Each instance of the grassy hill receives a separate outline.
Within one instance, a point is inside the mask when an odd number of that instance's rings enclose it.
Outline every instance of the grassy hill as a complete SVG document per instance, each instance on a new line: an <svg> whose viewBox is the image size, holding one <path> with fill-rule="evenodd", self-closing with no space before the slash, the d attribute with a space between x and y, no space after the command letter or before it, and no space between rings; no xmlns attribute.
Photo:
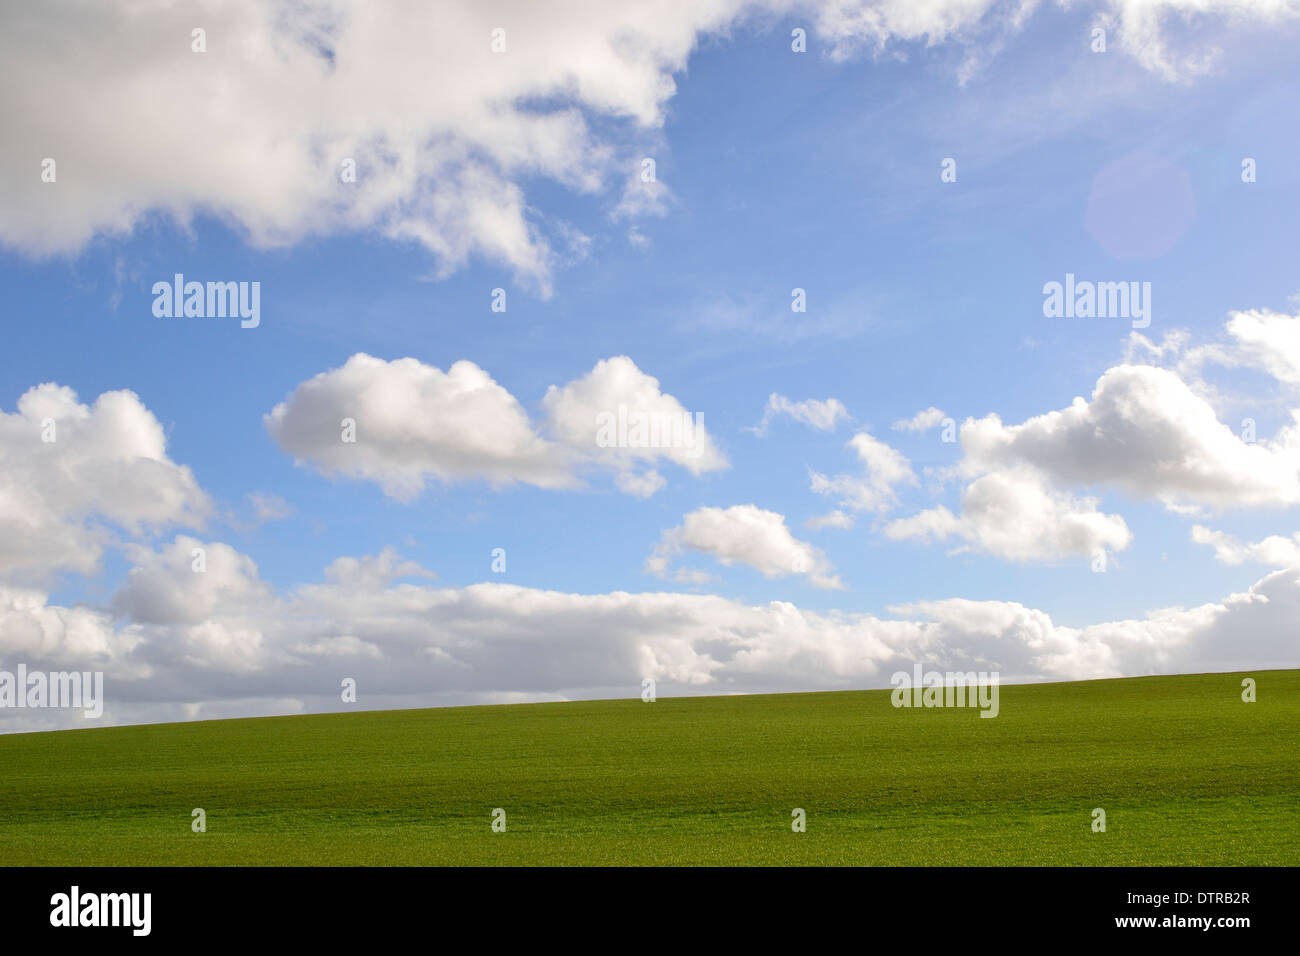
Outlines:
<svg viewBox="0 0 1300 956"><path fill-rule="evenodd" d="M1300 671L1256 672L1258 702L1241 701L1241 674L1199 675L1001 687L1000 716L982 720L973 709L893 709L886 691L557 703L233 720L0 736L0 865L266 864L839 864L908 865L1131 864L1300 865ZM192 809L206 810L207 833L191 832ZM807 832L791 832L792 809L806 810ZM1107 832L1092 833L1092 810L1106 811ZM493 808L506 811L506 832L490 829Z"/></svg>

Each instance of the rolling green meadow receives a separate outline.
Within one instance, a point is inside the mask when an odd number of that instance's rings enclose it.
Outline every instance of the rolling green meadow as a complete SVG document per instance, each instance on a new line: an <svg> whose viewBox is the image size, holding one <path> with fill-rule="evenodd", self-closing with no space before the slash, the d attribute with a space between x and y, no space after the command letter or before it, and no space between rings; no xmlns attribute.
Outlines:
<svg viewBox="0 0 1300 956"><path fill-rule="evenodd" d="M1002 686L999 717L983 720L975 709L893 708L889 691L617 700L374 712L184 723L0 736L0 865L962 865L1300 865L1300 671L1249 672L1257 682L1257 702L1242 702L1242 673ZM191 832L192 809L206 811L206 833ZM1106 810L1106 832L1092 832L1093 808ZM806 832L792 832L793 809L806 811ZM493 808L506 811L505 833L490 827Z"/></svg>

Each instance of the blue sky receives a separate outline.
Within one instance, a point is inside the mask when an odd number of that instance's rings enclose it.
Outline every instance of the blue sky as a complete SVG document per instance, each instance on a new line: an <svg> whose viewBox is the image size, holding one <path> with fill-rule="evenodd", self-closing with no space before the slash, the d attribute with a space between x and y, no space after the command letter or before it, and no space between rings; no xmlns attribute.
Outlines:
<svg viewBox="0 0 1300 956"><path fill-rule="evenodd" d="M1118 447L1110 480L1074 481L1043 458L975 464L962 422L995 414L1009 427L1066 407L1134 353L1129 318L1045 318L1042 285L1066 277L1152 284L1150 343L1186 331L1180 350L1131 360L1170 370L1235 434L1249 416L1266 442L1291 420L1295 386L1224 327L1235 312L1265 310L1284 349L1297 311L1295 212L1300 206L1300 81L1294 17L1185 23L1173 2L1159 32L1168 61L1152 62L1146 28L1126 6L1040 6L1016 29L998 7L946 31L939 3L930 29L857 30L798 7L731 19L726 30L682 24L692 39L653 63L655 118L640 121L641 93L608 110L595 95L554 95L517 76L497 138L524 116L576 110L587 129L550 159L512 164L479 142L448 167L426 143L472 137L443 116L410 120L429 182L394 203L439 236L432 243L392 235L396 213L360 214L338 180L299 198L276 151L275 109L249 112L203 125L217 102L196 92L173 97L196 125L170 131L213 157L188 180L144 105L118 99L112 156L72 128L86 112L63 112L58 88L34 89L6 148L5 175L15 186L0 268L9 314L0 366L0 409L16 418L19 396L47 381L71 388L87 407L102 393L128 389L165 430L168 468L187 467L212 508L201 523L174 516L137 527L87 506L45 501L59 528L108 529L91 570L72 560L10 560L0 584L89 616L103 638L93 654L60 643L49 664L121 669L119 720L332 707L329 688L298 677L308 637L276 633L275 614L249 601L289 601L337 559L395 552L434 576L396 575L385 584L453 593L483 583L587 597L625 592L713 596L748 609L785 601L823 623L918 617L899 606L954 600L1030 609L1061 630L1145 620L1150 612L1215 604L1291 570L1287 561L1226 563L1190 536L1195 525L1251 542L1296 532L1296 503L1284 482L1262 499L1226 486L1171 502ZM422 493L401 501L375 480L328 473L286 451L263 418L314 376L341 368L357 353L444 370L467 359L516 399L546 437L546 389L583 379L601 360L622 355L701 420L728 466L695 474L671 460L655 464L666 484L649 497L622 493L605 465L575 466L581 488L428 476ZM1132 541L1106 549L1106 572L1093 571L1094 549L1014 514L1033 557L1012 557L982 543L891 535L890 524L942 506L961 516L963 491L983 472L1033 468L1055 495L1096 500L1083 511L1121 518ZM991 662L1026 680L1223 667L1203 620L1144 657L1115 637L1106 660L1068 651L1069 666L1022 653L1034 640L950 622L921 642L941 659ZM792 538L817 550L844 587L819 587L813 576L742 559L686 529L672 566L708 572L706 584L648 572L647 557L692 512L744 506L779 515ZM256 563L173 620L131 598L128 575L161 574L177 534L225 545ZM420 219L420 203L469 187L456 170L480 166L519 197L528 243L470 237L450 256L437 245L472 224ZM383 688L374 704L597 695L619 686L602 676L538 682L472 655L484 678L458 684L455 667L420 686ZM726 673L731 656L694 645L717 665L658 674L681 693L883 685L901 645L855 669ZM260 282L262 322L153 316L151 286L172 277ZM871 477L848 443L862 432L906 457L917 483L898 482L890 505L857 511L813 490L813 475ZM299 33L236 3L209 32L210 52L188 52L189 22L152 76L187 81L167 57L190 54L206 70L233 70L222 37ZM772 393L796 402L838 400L849 414L826 431L782 415L754 434ZM229 627L258 636L247 667L202 658L195 629ZM445 631L429 611L408 638L448 654L494 624L488 610L470 631ZM638 214L617 211L645 156L654 157L659 186ZM958 423L962 442L892 427L931 406ZM322 634L408 640L392 621L319 621ZM1267 636L1239 665L1295 666L1294 649ZM672 628L647 620L627 638L641 661ZM376 677L411 667L377 638ZM13 620L0 663L34 648ZM249 494L280 501L284 516L255 521ZM601 185L577 189L562 171L596 164ZM855 519L848 529L804 524L838 508ZM244 150L228 140L241 123L268 128ZM602 654L599 634L580 650L559 641L551 656ZM127 84L132 70L110 51L100 68ZM888 640L848 623L835 642ZM39 182L41 156L59 158L57 183ZM1091 28L1109 23L1107 52L1089 50ZM546 269L528 267L527 245L548 248ZM790 30L808 28L808 53L790 51ZM339 57L346 65L350 19L339 14ZM791 289L806 290L807 312L791 312ZM492 549L506 549L507 572L492 573ZM814 637L787 655L817 660ZM1256 160L1258 181L1242 182L1242 158ZM956 159L957 182L940 181L944 158ZM229 679L189 682L186 666ZM506 289L507 311L490 310L494 288ZM402 413L435 418L446 412L431 404ZM283 234L270 242L258 203ZM545 626L583 630L564 613ZM380 172L362 153L360 180ZM394 106L393 142L407 132ZM294 93L317 104L328 88ZM1184 69L1213 49L1207 69Z"/></svg>

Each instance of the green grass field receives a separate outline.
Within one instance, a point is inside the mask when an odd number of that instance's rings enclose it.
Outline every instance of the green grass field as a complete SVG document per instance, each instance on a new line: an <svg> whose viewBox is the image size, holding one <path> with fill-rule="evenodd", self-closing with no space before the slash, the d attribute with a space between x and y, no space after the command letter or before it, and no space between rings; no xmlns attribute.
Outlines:
<svg viewBox="0 0 1300 956"><path fill-rule="evenodd" d="M966 709L894 709L886 691L559 703L234 720L0 736L0 865L451 864L1300 865L1300 671L1255 672L1258 702L1241 701L1241 675L1201 675L1003 687L996 720ZM498 806L506 811L506 832L492 832L490 814ZM193 808L206 810L207 833L191 832ZM793 808L807 813L807 832L791 832ZM1106 811L1107 832L1091 831L1096 806Z"/></svg>

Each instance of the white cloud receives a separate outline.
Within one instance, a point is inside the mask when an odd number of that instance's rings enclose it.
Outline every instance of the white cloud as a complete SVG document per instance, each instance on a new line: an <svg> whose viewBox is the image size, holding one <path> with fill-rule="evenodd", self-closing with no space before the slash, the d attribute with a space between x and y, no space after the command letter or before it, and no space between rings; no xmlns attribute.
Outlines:
<svg viewBox="0 0 1300 956"><path fill-rule="evenodd" d="M19 660L34 665L47 662L75 664L79 669L103 669L116 665L137 677L149 676L150 670L147 666L124 664L140 643L140 638L129 631L115 630L111 615L105 611L86 607L69 608L49 605L46 591L0 586L0 658L8 669Z"/></svg>
<svg viewBox="0 0 1300 956"><path fill-rule="evenodd" d="M1300 532L1289 538L1278 535L1271 535L1257 542L1243 542L1235 536L1200 525L1195 525L1191 533L1192 540L1197 543L1212 546L1217 560L1228 565L1239 565L1248 561L1280 568L1300 568Z"/></svg>
<svg viewBox="0 0 1300 956"><path fill-rule="evenodd" d="M383 654L377 645L359 638L354 635L349 634L332 637L326 637L313 641L294 644L290 648L294 653L311 656L323 656L337 658L346 658L365 657L382 660Z"/></svg>
<svg viewBox="0 0 1300 956"><path fill-rule="evenodd" d="M392 548L386 548L380 554L361 558L341 557L325 569L325 578L342 587L363 590L376 590L395 580L414 577L436 579L437 575L411 561L404 561Z"/></svg>
<svg viewBox="0 0 1300 956"><path fill-rule="evenodd" d="M652 492L662 486L662 480L651 467L662 460L673 463L696 475L729 467L703 423L703 412L689 412L674 396L661 392L659 380L641 371L627 355L600 360L588 374L561 387L551 385L541 403L550 431L582 459L616 469L620 474L620 485L631 493Z"/></svg>
<svg viewBox="0 0 1300 956"><path fill-rule="evenodd" d="M266 427L282 449L300 462L309 461L324 473L376 481L388 495L408 501L419 495L430 478L445 482L480 478L499 486L521 481L544 488L575 487L564 450L536 434L520 402L474 363L464 360L454 363L446 373L411 358L386 361L358 352L341 367L320 374L301 384L265 418ZM344 441L344 419L355 421L355 441Z"/></svg>
<svg viewBox="0 0 1300 956"><path fill-rule="evenodd" d="M859 476L842 474L831 477L814 471L811 476L811 489L816 493L835 498L841 507L856 511L883 513L892 509L897 503L896 487L902 484L916 485L917 479L907 458L896 450L863 431L854 436L846 446L853 449L864 467L865 474Z"/></svg>
<svg viewBox="0 0 1300 956"><path fill-rule="evenodd" d="M401 4L399 11L342 3L272 4L238 0L202 10L208 52L191 52L194 15L152 3L128 2L77 14L57 3L24 12L6 11L5 37L7 143L36 143L60 164L57 186L8 194L0 238L39 254L76 249L97 232L130 230L149 210L161 210L183 223L204 210L235 223L259 247L291 243L305 236L365 228L425 245L445 273L480 255L503 263L546 293L559 250L548 237L555 223L531 216L520 181L537 175L579 192L599 191L620 157L618 147L594 136L583 112L632 118L640 129L654 129L699 28L713 26L715 13L659 19L591 3L573 11L493 10L474 3ZM3 154L5 177L32 165L25 148ZM17 77L63 76L34 95ZM490 52L491 30L505 25L506 53ZM356 162L356 182L340 181L346 159ZM65 121L53 129L40 118L54 113ZM557 101L546 108L525 105L545 99Z"/></svg>
<svg viewBox="0 0 1300 956"><path fill-rule="evenodd" d="M1300 385L1300 315L1288 315L1262 309L1232 312L1225 328L1233 342L1225 344L1208 345L1188 350L1182 364L1196 370L1207 361L1214 361L1225 365L1255 368L1267 373L1280 382L1293 388ZM1178 340L1171 345L1176 350Z"/></svg>
<svg viewBox="0 0 1300 956"><path fill-rule="evenodd" d="M1024 464L1036 467L1064 486L1109 484L1140 497L1153 497L1170 507L1197 505L1219 508L1286 506L1300 502L1300 425L1287 426L1270 442L1246 443L1218 419L1213 408L1169 369L1124 364L1110 369L1099 379L1090 401L1079 397L1067 408L1037 416L1020 425L1004 426L996 414L962 425L963 469L971 474Z"/></svg>
<svg viewBox="0 0 1300 956"><path fill-rule="evenodd" d="M645 564L648 571L662 576L668 572L672 557L685 550L708 554L726 566L742 564L755 568L768 579L798 574L806 575L810 583L819 588L843 589L843 585L833 571L824 553L808 543L794 539L781 514L749 505L738 505L727 508L702 507L685 515L681 525L664 532L654 552Z"/></svg>
<svg viewBox="0 0 1300 956"><path fill-rule="evenodd" d="M998 670L1004 683L1300 666L1294 623L1300 616L1300 575L1294 570L1274 572L1243 593L1197 607L1161 609L1141 619L1106 621L1079 628L1056 625L1045 612L1007 601L945 598L890 607L889 615L811 611L778 601L752 606L714 595L658 593L571 594L495 583L448 589L401 579L417 568L391 554L336 563L326 581L271 598L252 577L247 559L234 559L245 587L221 589L215 607L201 590L186 592L212 615L195 624L191 613L172 623L113 622L104 612L50 606L44 593L0 588L0 658L49 669L104 669L107 701L103 723L338 709L341 679L356 679L360 705L369 708L456 703L636 696L644 676L658 680L660 695L886 687L891 673L917 662L941 669ZM67 711L43 711L42 728L81 719ZM1 713L0 730L35 729L28 720L19 725Z"/></svg>
<svg viewBox="0 0 1300 956"><path fill-rule="evenodd" d="M135 564L114 600L114 611L142 624L197 624L210 618L218 608L236 603L259 603L269 601L272 593L259 579L257 566L251 559L221 542L207 543L181 534L169 545L157 551L135 545L127 547L126 554Z"/></svg>
<svg viewBox="0 0 1300 956"><path fill-rule="evenodd" d="M15 414L0 411L0 580L18 583L42 583L58 571L95 572L105 547L116 542L119 530L137 535L172 525L201 526L212 506L189 469L168 459L163 426L131 391L104 392L89 406L80 403L74 390L47 382L21 395Z"/></svg>
<svg viewBox="0 0 1300 956"><path fill-rule="evenodd" d="M626 179L620 202L611 215L616 220L641 218L649 216L666 216L672 195L670 189L656 177L648 177L644 161L653 157L644 157L636 165L635 171Z"/></svg>
<svg viewBox="0 0 1300 956"><path fill-rule="evenodd" d="M794 403L784 396L773 392L769 397L761 422L753 431L759 435L764 435L770 422L779 416L786 415L817 430L824 431L833 431L840 420L849 418L846 407L837 399L831 398L824 400L809 399Z"/></svg>
<svg viewBox="0 0 1300 956"><path fill-rule="evenodd" d="M254 516L258 524L285 519L293 515L294 509L286 500L278 495L256 492L245 495L254 512Z"/></svg>
<svg viewBox="0 0 1300 956"><path fill-rule="evenodd" d="M1118 29L1121 49L1136 59L1139 64L1169 80L1183 80L1206 72L1212 67L1220 52L1214 42L1221 40L1225 25L1251 21L1274 24L1300 16L1300 3L1295 0L1108 0L1100 5L1098 23ZM1189 48L1175 49L1169 41L1169 21L1177 19L1184 28L1193 24L1204 29L1204 41L1191 43Z"/></svg>
<svg viewBox="0 0 1300 956"><path fill-rule="evenodd" d="M1158 346L1137 332L1129 336L1127 362L1104 372L1089 399L1076 398L1069 407L1036 416L1018 425L1004 425L997 415L967 420L960 430L964 459L949 473L967 478L960 517L942 505L891 523L885 533L893 539L958 539L967 547L1019 562L1124 550L1132 537L1122 517L1097 511L1098 499L1067 490L1103 486L1160 501L1170 513L1196 517L1214 509L1283 507L1300 503L1300 410L1291 411L1292 422L1267 442L1246 442L1220 420L1211 401L1215 390L1198 376L1209 363L1259 368L1285 384L1300 380L1300 318L1254 311L1233 313L1226 327L1230 341L1192 347L1190 333L1173 329ZM1221 560L1283 562L1285 538L1245 546L1201 527L1195 540L1214 545ZM1173 369L1133 363L1137 355L1174 365ZM911 420L918 423L940 417L938 409L930 409Z"/></svg>
<svg viewBox="0 0 1300 956"><path fill-rule="evenodd" d="M894 422L892 429L899 431L908 431L923 432L941 424L947 416L942 410L933 405L919 412L910 419L904 419Z"/></svg>
<svg viewBox="0 0 1300 956"><path fill-rule="evenodd" d="M887 537L897 540L913 538L943 540L955 537L972 548L1007 560L1023 562L1056 559L1072 556L1095 557L1098 553L1125 550L1133 537L1122 517L1100 513L1095 498L1078 498L1052 490L1039 473L1023 468L989 473L975 480L964 489L960 518L942 506L891 522L884 530Z"/></svg>
<svg viewBox="0 0 1300 956"><path fill-rule="evenodd" d="M1141 357L1172 367L1198 393L1214 398L1216 390L1202 379L1205 367L1211 365L1257 369L1292 390L1300 385L1300 315L1289 315L1265 309L1231 311L1225 326L1228 340L1192 346L1190 332L1184 329L1172 329L1166 332L1159 345L1137 332L1130 333L1126 350L1127 362Z"/></svg>
<svg viewBox="0 0 1300 956"><path fill-rule="evenodd" d="M855 523L855 517L837 509L824 515L811 517L805 521L805 527L815 530L830 528L845 530L852 528Z"/></svg>
<svg viewBox="0 0 1300 956"><path fill-rule="evenodd" d="M666 479L657 471L652 469L640 472L626 471L619 471L615 477L615 486L624 493L636 497L647 498L652 496L666 486Z"/></svg>
<svg viewBox="0 0 1300 956"><path fill-rule="evenodd" d="M199 17L184 6L134 0L92 6L53 0L30 6L4 5L0 33L0 111L7 119L0 159L0 243L37 255L76 251L97 234L128 232L157 212L187 226L200 212L219 216L260 246L278 246L312 236L368 229L427 248L444 274L479 256L502 264L547 295L555 268L580 254L587 241L573 226L537 207L522 185L544 179L575 192L605 195L656 139L679 74L702 36L721 34L758 15L804 18L835 59L904 42L961 42L983 51L989 37L1020 30L1035 2L1001 4L991 0L837 0L833 2L717 0L646 7L589 0L502 6L454 0L436 4L268 3L238 0L203 7ZM1164 22L1174 14L1213 14L1212 29L1233 21L1277 22L1297 14L1295 0L1116 0L1103 5L1128 51L1169 78L1204 68L1204 44L1175 56L1164 41ZM662 199L637 188L617 200L620 213L659 211ZM40 181L40 161L48 156L58 163L56 184ZM207 52L193 53L191 33L202 20ZM491 52L495 28L505 29L505 52ZM345 160L356 161L356 182L340 180Z"/></svg>
<svg viewBox="0 0 1300 956"><path fill-rule="evenodd" d="M653 466L666 460L696 475L728 466L702 423L702 412L691 416L675 397L660 391L658 380L644 373L626 355L602 360L585 376L562 387L551 386L542 400L545 428L555 440L545 438L516 398L474 363L461 359L445 372L411 358L387 361L358 352L343 365L302 383L263 420L282 450L328 474L376 481L388 495L408 502L420 494L430 479L446 483L480 479L499 487L520 482L548 489L580 487L579 472L587 467L612 470L621 492L647 498L667 483ZM607 416L609 428L602 430L602 416Z"/></svg>

